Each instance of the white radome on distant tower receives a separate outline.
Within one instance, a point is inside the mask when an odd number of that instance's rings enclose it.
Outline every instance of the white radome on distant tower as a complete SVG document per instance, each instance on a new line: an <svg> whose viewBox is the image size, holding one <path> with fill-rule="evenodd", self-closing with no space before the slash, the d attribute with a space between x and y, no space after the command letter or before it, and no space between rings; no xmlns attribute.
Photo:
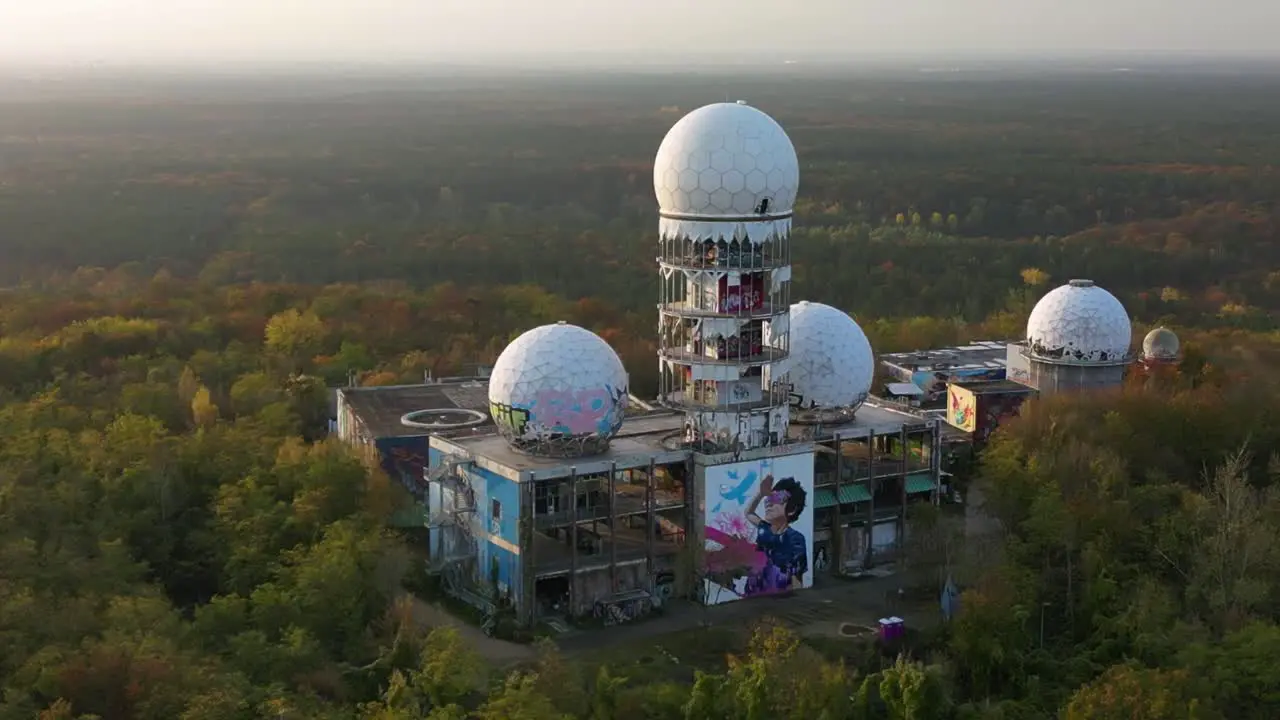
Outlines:
<svg viewBox="0 0 1280 720"><path fill-rule="evenodd" d="M1165 361L1177 359L1180 351L1180 340L1174 332L1164 327L1159 327L1150 331L1145 337L1143 343L1143 358L1150 360L1160 360Z"/></svg>
<svg viewBox="0 0 1280 720"><path fill-rule="evenodd" d="M1026 334L1027 350L1032 358L1051 363L1078 364L1122 364L1127 360L1132 340L1132 329L1128 313L1118 299L1089 280L1073 280L1047 293L1033 309L1028 320Z"/></svg>
<svg viewBox="0 0 1280 720"><path fill-rule="evenodd" d="M874 356L866 335L854 319L838 309L821 303L803 301L790 306L790 337L791 361L789 378L792 386L792 404L800 409L834 408L856 408L864 402L871 389L874 371Z"/></svg>
<svg viewBox="0 0 1280 720"><path fill-rule="evenodd" d="M622 362L612 348L597 335L580 327L561 322L535 328L520 335L505 348L494 365L489 382L490 413L500 432L515 448L535 453L562 456L592 454L604 451L621 426L628 399L628 377Z"/></svg>
<svg viewBox="0 0 1280 720"><path fill-rule="evenodd" d="M737 219L759 223L779 219L788 227L799 187L799 165L795 149L785 131L769 115L744 103L715 103L693 110L676 123L665 136L655 157L654 188L665 225L682 225L680 235L696 239L733 239L724 235L725 231L764 235L774 227L756 224L737 228L698 222ZM661 231L670 236L674 227Z"/></svg>

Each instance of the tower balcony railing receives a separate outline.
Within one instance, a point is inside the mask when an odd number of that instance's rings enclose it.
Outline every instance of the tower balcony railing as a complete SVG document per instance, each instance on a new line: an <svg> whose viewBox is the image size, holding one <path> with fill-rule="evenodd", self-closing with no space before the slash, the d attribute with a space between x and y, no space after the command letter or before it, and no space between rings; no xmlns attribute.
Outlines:
<svg viewBox="0 0 1280 720"><path fill-rule="evenodd" d="M792 264L790 257L784 254L773 256L766 256L759 254L711 254L693 251L663 252L655 259L660 266L684 270L734 270L742 272L764 272L787 266Z"/></svg>
<svg viewBox="0 0 1280 720"><path fill-rule="evenodd" d="M789 305L766 300L752 307L740 307L736 309L706 307L686 300L682 301L659 303L658 308L662 314L682 318L721 318L744 319L759 319L768 320L778 315L789 311Z"/></svg>
<svg viewBox="0 0 1280 720"><path fill-rule="evenodd" d="M695 394L692 390L672 390L661 397L661 404L667 407L685 411L702 412L749 412L774 408L787 405L789 401L789 393L784 389L774 389L763 392L761 397L748 401L735 401L730 398L718 399L709 398L704 395Z"/></svg>
<svg viewBox="0 0 1280 720"><path fill-rule="evenodd" d="M735 355L731 357L712 357L702 353L688 351L682 347L676 348L663 347L659 351L659 355L664 359L678 364L691 365L747 366L768 364L784 360L789 354L787 349L775 348L766 346L750 354L740 355Z"/></svg>

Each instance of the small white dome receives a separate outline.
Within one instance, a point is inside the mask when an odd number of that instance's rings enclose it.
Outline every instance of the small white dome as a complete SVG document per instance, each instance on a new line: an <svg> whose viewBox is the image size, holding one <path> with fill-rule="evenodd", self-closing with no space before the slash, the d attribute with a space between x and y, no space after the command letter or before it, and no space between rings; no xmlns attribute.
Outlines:
<svg viewBox="0 0 1280 720"><path fill-rule="evenodd" d="M587 454L603 451L621 426L628 399L628 379L624 366L615 352L603 339L588 330L562 322L529 330L518 337L505 348L494 365L489 382L490 412L501 434L518 448L557 454Z"/></svg>
<svg viewBox="0 0 1280 720"><path fill-rule="evenodd" d="M1148 359L1163 360L1172 360L1178 357L1180 349L1180 340L1174 332L1164 327L1152 329L1143 340L1143 356Z"/></svg>
<svg viewBox="0 0 1280 720"><path fill-rule="evenodd" d="M793 389L793 404L798 402L801 408L855 408L864 402L872 386L874 370L874 357L869 341L856 321L844 312L824 304L805 301L791 306L789 318L790 348L790 365L789 376Z"/></svg>
<svg viewBox="0 0 1280 720"><path fill-rule="evenodd" d="M662 213L715 219L720 218L788 215L792 212L799 186L799 165L794 146L784 130L767 114L740 101L736 103L716 103L696 109L677 121L662 141L655 160L653 185Z"/></svg>
<svg viewBox="0 0 1280 720"><path fill-rule="evenodd" d="M1033 309L1028 320L1026 334L1027 349L1032 356L1049 362L1110 364L1125 361L1133 338L1130 319L1123 305L1110 293L1088 280L1073 280L1047 293Z"/></svg>

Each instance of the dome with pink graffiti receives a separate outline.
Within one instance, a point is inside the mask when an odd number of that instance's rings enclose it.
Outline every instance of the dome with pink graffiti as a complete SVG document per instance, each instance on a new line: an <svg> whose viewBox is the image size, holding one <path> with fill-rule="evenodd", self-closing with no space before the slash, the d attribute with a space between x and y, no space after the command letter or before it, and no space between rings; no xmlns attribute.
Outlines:
<svg viewBox="0 0 1280 720"><path fill-rule="evenodd" d="M612 348L599 336L578 326L561 322L535 328L520 335L504 349L493 368L489 385L489 410L500 432L515 449L533 454L563 457L590 455L603 452L621 427L628 400L628 377L622 362Z"/></svg>

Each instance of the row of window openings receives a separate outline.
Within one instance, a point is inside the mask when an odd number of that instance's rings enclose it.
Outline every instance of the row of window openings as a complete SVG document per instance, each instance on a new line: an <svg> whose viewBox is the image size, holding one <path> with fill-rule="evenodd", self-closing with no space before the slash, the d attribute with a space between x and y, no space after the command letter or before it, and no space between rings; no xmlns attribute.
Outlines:
<svg viewBox="0 0 1280 720"><path fill-rule="evenodd" d="M605 500L605 493L598 489L593 489L577 494L577 509L583 509L603 504ZM546 514L558 512L558 496L550 495L544 495L535 499L535 513L540 514ZM491 499L491 519L495 522L500 522L502 517L502 505L500 500Z"/></svg>

